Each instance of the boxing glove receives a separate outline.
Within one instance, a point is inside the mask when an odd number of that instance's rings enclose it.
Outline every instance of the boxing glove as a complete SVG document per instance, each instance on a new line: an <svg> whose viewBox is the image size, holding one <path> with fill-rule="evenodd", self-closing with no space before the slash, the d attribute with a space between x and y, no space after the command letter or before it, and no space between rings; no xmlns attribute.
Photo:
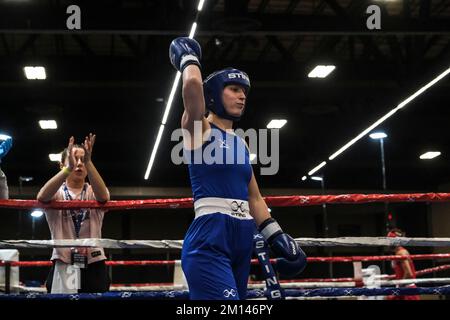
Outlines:
<svg viewBox="0 0 450 320"><path fill-rule="evenodd" d="M199 44L196 40L186 37L180 37L173 40L170 45L169 50L169 56L171 63L174 67L176 69L181 72L189 65L194 64L201 67L200 61L201 57L201 48Z"/></svg>
<svg viewBox="0 0 450 320"><path fill-rule="evenodd" d="M259 226L258 230L266 240L270 247L277 257L277 269L282 275L291 276L297 275L305 269L307 263L307 259L305 254L292 237L283 232L276 220L272 218L268 218Z"/></svg>

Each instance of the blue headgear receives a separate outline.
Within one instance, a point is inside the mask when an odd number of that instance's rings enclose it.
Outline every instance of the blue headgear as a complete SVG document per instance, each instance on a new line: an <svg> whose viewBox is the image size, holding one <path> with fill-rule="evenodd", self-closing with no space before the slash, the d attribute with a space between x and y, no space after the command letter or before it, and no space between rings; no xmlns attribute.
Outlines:
<svg viewBox="0 0 450 320"><path fill-rule="evenodd" d="M223 104L222 95L225 86L233 84L238 85L243 87L247 97L250 87L250 79L246 73L237 69L232 68L228 68L218 71L217 71L210 75L205 79L203 84L205 101L206 108L210 110L220 117L234 121L240 120L240 117L233 116L227 113Z"/></svg>

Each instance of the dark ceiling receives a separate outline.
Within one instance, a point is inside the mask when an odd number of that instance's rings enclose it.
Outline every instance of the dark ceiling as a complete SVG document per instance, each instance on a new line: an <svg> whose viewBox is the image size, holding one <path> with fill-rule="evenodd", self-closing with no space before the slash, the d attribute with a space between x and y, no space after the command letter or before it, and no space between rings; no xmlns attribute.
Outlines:
<svg viewBox="0 0 450 320"><path fill-rule="evenodd" d="M150 179L143 179L175 73L169 62L168 45L173 38L187 34L196 16L197 1L146 0L98 1L24 1L0 0L0 131L14 136L14 147L1 165L13 185L21 174L35 177L34 184L41 185L57 171L56 165L48 160L48 154L61 151L72 134L80 142L87 133L94 132L98 135L93 160L109 186L189 186L187 167L173 165L170 160L171 147L170 132L179 126L182 108L179 90L174 103ZM307 0L240 0L218 1L208 0L198 19L199 26L196 38L203 47L203 75L208 74L218 68L233 66L244 70L251 76L252 86L245 116L238 126L244 128L264 128L271 118L283 118L289 120L280 132L280 170L276 176L257 176L260 187L318 187L313 181L300 182L303 175L411 94L450 66L450 0L417 1ZM450 75L380 126L389 136L385 141L387 180L388 189L435 191L443 184L450 182L449 142L450 100ZM327 187L343 189L381 189L380 149L377 143L366 136L319 172L325 175ZM81 9L81 31L66 30L66 7L77 3ZM382 9L381 30L373 31L366 28L366 8L374 3ZM326 79L309 79L306 74L318 63L335 64L337 69ZM27 81L21 69L29 64L46 66L46 81ZM37 124L39 119L56 119L59 127L56 131L42 131ZM443 155L431 161L419 161L419 154L429 150L439 150Z"/></svg>

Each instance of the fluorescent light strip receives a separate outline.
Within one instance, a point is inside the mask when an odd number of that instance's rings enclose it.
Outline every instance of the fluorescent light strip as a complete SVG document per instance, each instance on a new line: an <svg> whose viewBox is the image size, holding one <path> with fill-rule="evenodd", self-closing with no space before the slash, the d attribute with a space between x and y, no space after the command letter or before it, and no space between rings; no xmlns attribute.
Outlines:
<svg viewBox="0 0 450 320"><path fill-rule="evenodd" d="M173 101L181 76L181 72L178 71L176 74L169 97L163 117L162 122L163 125L165 125L167 121L168 116L172 105Z"/></svg>
<svg viewBox="0 0 450 320"><path fill-rule="evenodd" d="M197 24L198 23L194 22L191 28L190 35L189 33L189 38L193 39L196 31L197 25Z"/></svg>
<svg viewBox="0 0 450 320"><path fill-rule="evenodd" d="M203 7L205 0L200 0L198 6L198 11L201 11Z"/></svg>
<svg viewBox="0 0 450 320"><path fill-rule="evenodd" d="M357 136L350 141L329 157L329 161L334 159L344 151L371 131L376 127L382 123L387 119L397 112L400 109L396 108L395 108L379 119L369 127L362 132Z"/></svg>
<svg viewBox="0 0 450 320"><path fill-rule="evenodd" d="M397 106L375 122L373 124L351 140L328 158L330 161L333 160L352 145L359 140L376 127L382 123L387 119L393 115L407 104L413 100L428 89L446 76L450 73L450 68L448 68L438 76L427 84L418 90L412 95L399 104ZM308 173L309 176L313 173ZM319 164L319 169L321 168Z"/></svg>
<svg viewBox="0 0 450 320"><path fill-rule="evenodd" d="M412 95L406 99L397 106L375 122L373 124L358 135L329 157L329 160L333 160L340 154L372 130L394 114L399 110L418 96L424 92L433 85L442 79L450 73L450 68L447 69L437 77L417 91Z"/></svg>
<svg viewBox="0 0 450 320"><path fill-rule="evenodd" d="M153 166L156 155L164 129L173 101L178 85L179 81L181 77L181 72L177 72L177 73L174 80L167 104L165 110L158 134L152 152L144 177L145 180L148 180L150 173L151 170Z"/></svg>
<svg viewBox="0 0 450 320"><path fill-rule="evenodd" d="M437 77L430 82L408 98L406 100L399 104L397 108L402 108L411 101L424 92L428 89L446 76L450 73L450 68L449 68L446 70Z"/></svg>
<svg viewBox="0 0 450 320"><path fill-rule="evenodd" d="M162 134L164 130L164 124L161 124L160 127L156 140L152 153L150 158L146 172L144 178L146 181L149 177L149 175L155 159L157 150L159 146L161 140Z"/></svg>
<svg viewBox="0 0 450 320"><path fill-rule="evenodd" d="M304 176L300 179L303 181L305 181L307 178L307 176Z"/></svg>
<svg viewBox="0 0 450 320"><path fill-rule="evenodd" d="M326 165L326 161L324 161L321 163L313 169L312 170L308 172L308 175L312 176L310 175L312 175Z"/></svg>
<svg viewBox="0 0 450 320"><path fill-rule="evenodd" d="M178 85L180 81L181 76L181 72L177 72L171 90L160 127L150 158L144 177L145 180L148 180L151 170L153 166L156 155L162 136L169 114ZM189 38L193 38L195 34L197 28L197 24L195 21L192 26L189 34ZM205 0L199 0L198 11L202 10Z"/></svg>

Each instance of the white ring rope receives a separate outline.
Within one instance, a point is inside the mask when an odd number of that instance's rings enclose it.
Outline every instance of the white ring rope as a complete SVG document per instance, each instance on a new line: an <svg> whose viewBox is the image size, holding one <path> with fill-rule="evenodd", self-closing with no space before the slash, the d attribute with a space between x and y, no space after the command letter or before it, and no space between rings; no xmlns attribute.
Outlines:
<svg viewBox="0 0 450 320"><path fill-rule="evenodd" d="M183 240L121 240L105 239L87 238L72 240L73 239L57 240L0 240L0 248L42 248L65 247L99 247L113 249L136 248L180 249L182 248ZM450 238L413 238L399 237L395 238L385 237L342 237L340 238L295 238L296 242L301 246L307 247L312 246L319 246L323 247L336 246L419 246L442 247L450 247Z"/></svg>

